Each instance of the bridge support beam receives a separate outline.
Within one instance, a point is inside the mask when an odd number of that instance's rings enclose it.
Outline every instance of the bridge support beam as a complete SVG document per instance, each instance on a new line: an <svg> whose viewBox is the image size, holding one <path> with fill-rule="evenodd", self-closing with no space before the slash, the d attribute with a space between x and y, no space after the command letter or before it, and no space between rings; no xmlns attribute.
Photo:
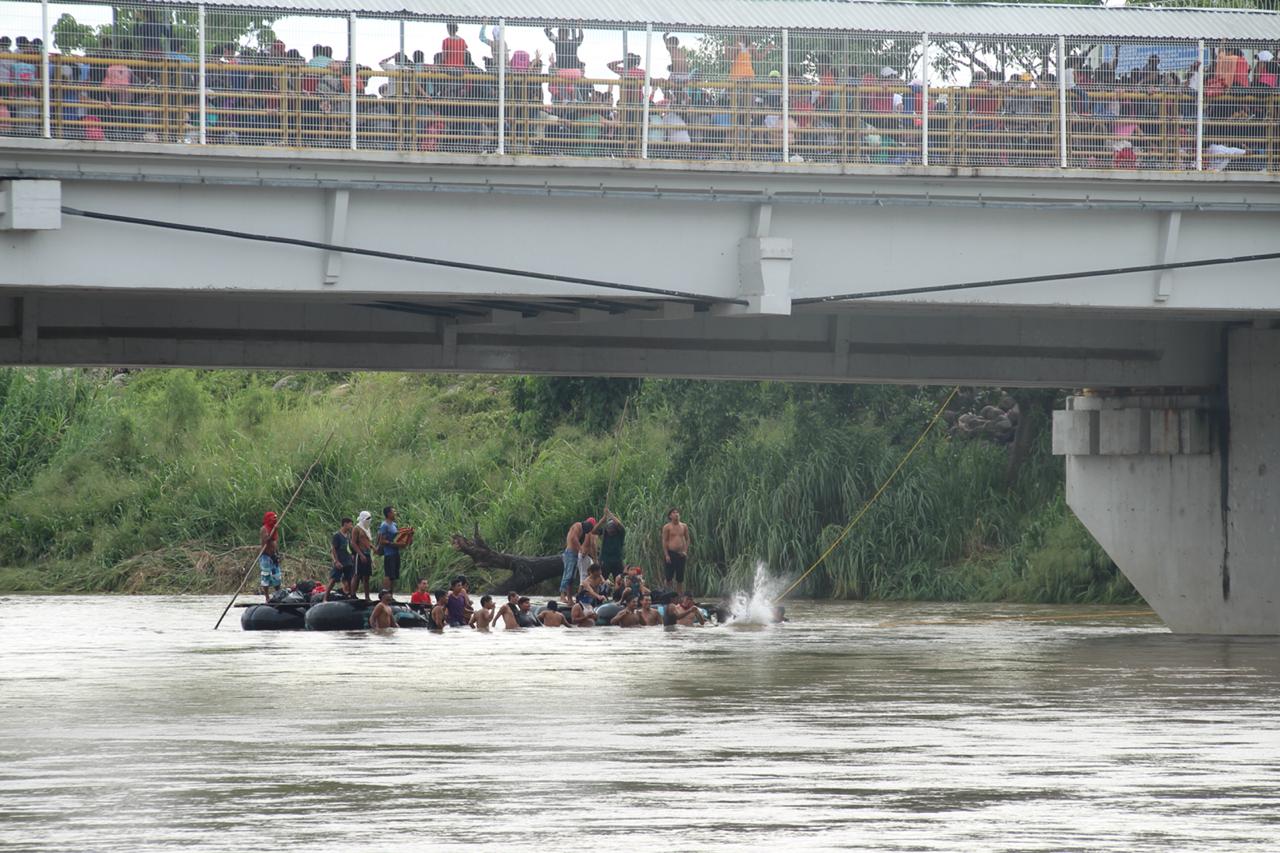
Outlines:
<svg viewBox="0 0 1280 853"><path fill-rule="evenodd" d="M1070 507L1153 608L1176 633L1280 635L1280 394L1280 329L1239 326L1225 332L1227 374L1219 394L1202 396L1074 397L1054 418L1054 453L1066 456L1067 498Z"/></svg>

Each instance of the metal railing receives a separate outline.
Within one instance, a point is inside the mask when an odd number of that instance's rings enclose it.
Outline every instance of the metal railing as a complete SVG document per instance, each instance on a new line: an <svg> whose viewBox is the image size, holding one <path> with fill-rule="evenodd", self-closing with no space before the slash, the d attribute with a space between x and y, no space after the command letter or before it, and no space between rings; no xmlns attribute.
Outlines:
<svg viewBox="0 0 1280 853"><path fill-rule="evenodd" d="M339 41L339 51L317 42L308 58L242 23L247 12L209 6L135 6L132 28L114 25L64 48L63 20L51 26L47 4L10 3L31 13L0 23L0 33L27 30L27 40L0 44L0 135L107 141L704 161L753 161L982 167L1280 171L1280 67L1264 46L1155 41L1102 44L1056 38L1004 41L971 36L726 29L672 34L648 25L644 29L534 22L474 22L346 16L270 18L299 37ZM380 61L359 63L391 42L399 48ZM409 50L410 43L431 43L442 36L439 51Z"/></svg>

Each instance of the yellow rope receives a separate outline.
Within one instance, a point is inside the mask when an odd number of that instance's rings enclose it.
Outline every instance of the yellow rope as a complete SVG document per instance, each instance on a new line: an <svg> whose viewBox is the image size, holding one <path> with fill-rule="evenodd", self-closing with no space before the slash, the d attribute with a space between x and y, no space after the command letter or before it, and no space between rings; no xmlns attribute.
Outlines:
<svg viewBox="0 0 1280 853"><path fill-rule="evenodd" d="M890 474L830 545L775 601L780 602L799 586L835 549L847 536L852 529L861 519L875 502L886 490L924 441L959 390L958 386L953 388L917 439Z"/></svg>

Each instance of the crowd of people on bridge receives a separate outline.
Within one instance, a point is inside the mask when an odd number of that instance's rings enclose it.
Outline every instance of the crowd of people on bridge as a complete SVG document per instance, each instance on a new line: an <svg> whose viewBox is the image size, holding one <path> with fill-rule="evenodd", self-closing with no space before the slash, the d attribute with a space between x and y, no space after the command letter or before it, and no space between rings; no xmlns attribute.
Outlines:
<svg viewBox="0 0 1280 853"><path fill-rule="evenodd" d="M719 34L696 52L670 32L661 36L664 63L647 71L634 50L607 63L609 79L589 78L582 51L589 34L578 27L546 27L540 44L527 44L528 29L504 35L496 25L481 25L472 45L457 24L448 23L437 49L396 52L372 68L335 57L332 46L317 43L304 52L276 40L256 48L232 41L209 46L204 126L212 142L347 147L354 98L358 148L488 152L496 150L500 121L509 153L638 156L643 145L650 157L780 159L784 119L793 159L905 163L919 160L925 88L909 67L877 60L863 67L834 52L806 49L783 58L780 44L745 32ZM1209 65L1164 70L1158 53L1126 69L1105 50L1069 56L1064 65L1073 159L1092 166L1185 165L1191 158L1199 94L1205 98L1205 144L1224 167L1263 168L1279 116L1280 66L1271 50L1221 45ZM147 10L130 37L107 37L81 53L51 54L55 135L93 140L196 141L200 122L194 61L160 9ZM1046 56L1036 72L1001 73L976 56L970 82L961 87L929 89L931 162L972 161L995 165L1056 165L1057 78ZM41 131L41 40L4 36L0 38L0 134L37 134ZM500 117L498 91L500 75L507 89Z"/></svg>
<svg viewBox="0 0 1280 853"><path fill-rule="evenodd" d="M448 589L431 590L428 579L418 580L407 604L427 616L434 629L469 627L485 633L500 624L509 630L538 627L591 628L601 623L600 607L613 603L617 613L607 616L608 624L620 627L705 624L709 618L684 585L692 536L677 507L668 510L659 543L663 561L658 588L652 590L641 566L627 564L625 557L626 529L620 518L607 510L599 523L594 517L574 521L567 529L558 596L535 611L531 599L513 590L500 608L489 594L481 596L477 607L466 575L454 576ZM323 594L323 600L363 598L369 602L375 557L382 557L382 580L369 624L375 629L391 629L397 624L392 610L401 573L401 553L413 543L414 529L401 526L396 508L387 506L375 531L370 511L361 511L354 520L344 516L329 542L330 571L327 586L305 579L293 588L305 587L306 595ZM267 604L284 597L279 517L274 511L265 512L259 532L260 551L258 559L261 591Z"/></svg>

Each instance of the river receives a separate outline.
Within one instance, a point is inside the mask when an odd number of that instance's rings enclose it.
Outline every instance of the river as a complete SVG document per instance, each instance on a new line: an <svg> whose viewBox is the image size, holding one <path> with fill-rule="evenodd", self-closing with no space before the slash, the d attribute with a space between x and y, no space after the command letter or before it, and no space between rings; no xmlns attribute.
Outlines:
<svg viewBox="0 0 1280 853"><path fill-rule="evenodd" d="M465 846L650 850L832 848L895 850L1275 850L1280 842L1280 640L1174 637L1149 613L1133 609L929 604L795 603L789 624L760 628L615 629L429 634L242 633L234 611L220 632L210 630L224 602L212 597L10 597L0 599L0 851L122 851L403 851Z"/></svg>

